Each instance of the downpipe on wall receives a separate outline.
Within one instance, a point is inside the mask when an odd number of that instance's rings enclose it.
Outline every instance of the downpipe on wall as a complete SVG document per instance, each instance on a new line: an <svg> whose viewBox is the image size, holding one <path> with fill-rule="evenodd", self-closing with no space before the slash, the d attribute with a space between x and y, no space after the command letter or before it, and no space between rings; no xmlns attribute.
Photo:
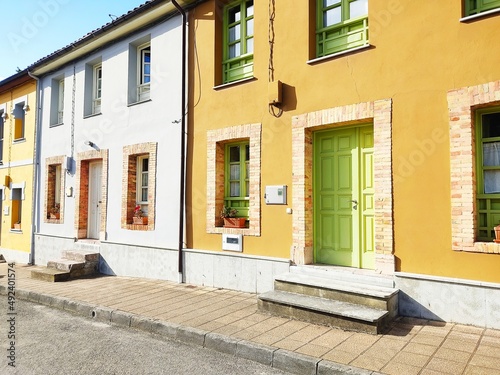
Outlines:
<svg viewBox="0 0 500 375"><path fill-rule="evenodd" d="M184 271L183 248L184 244L185 196L185 177L186 139L186 83L186 57L187 37L186 32L187 20L186 13L182 7L178 4L176 0L171 0L174 6L178 9L182 16L182 68L181 79L182 83L181 94L181 153L180 188L179 230L178 247L178 282L180 283L184 282L183 275Z"/></svg>
<svg viewBox="0 0 500 375"><path fill-rule="evenodd" d="M39 187L40 189L40 184L38 180L39 176L40 160L39 161L40 154L41 118L40 114L42 106L41 99L42 101L42 90L40 78L34 75L27 69L28 75L36 81L36 101L35 124L35 143L33 159L33 184L32 207L32 217L31 232L29 265L35 265L35 236L37 229L39 226L39 218L37 214L38 201L40 196Z"/></svg>

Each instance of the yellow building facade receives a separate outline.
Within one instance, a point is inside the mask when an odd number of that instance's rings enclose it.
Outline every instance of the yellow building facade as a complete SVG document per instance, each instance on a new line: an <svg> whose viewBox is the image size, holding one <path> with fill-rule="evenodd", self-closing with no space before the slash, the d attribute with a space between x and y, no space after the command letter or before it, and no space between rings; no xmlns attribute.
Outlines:
<svg viewBox="0 0 500 375"><path fill-rule="evenodd" d="M254 290L265 290L269 283L258 284L262 273L277 274L286 264L341 266L393 277L400 291L400 314L492 326L495 302L484 298L486 284L500 296L500 244L494 243L494 226L500 224L497 202L496 171L499 162L482 155L496 147L496 127L500 127L500 71L495 31L500 27L500 2L415 2L410 0L300 1L277 0L273 1L208 1L197 6L190 17L190 87L187 203L186 267L192 271L192 281L244 289L240 280L250 275L256 280ZM242 229L225 228L220 215L224 207L233 209L247 221ZM226 238L243 245L237 250L224 250ZM479 322L471 317L477 304L485 317ZM464 304L458 313L446 312L448 304ZM203 261L192 267L187 261L196 256ZM216 268L222 263L227 271Z"/></svg>
<svg viewBox="0 0 500 375"><path fill-rule="evenodd" d="M34 157L35 143L36 101L36 81L30 77L26 71L22 71L0 82L0 155L1 159L0 172L1 203L0 252L8 261L14 261L22 263L29 263L31 251L33 206Z"/></svg>

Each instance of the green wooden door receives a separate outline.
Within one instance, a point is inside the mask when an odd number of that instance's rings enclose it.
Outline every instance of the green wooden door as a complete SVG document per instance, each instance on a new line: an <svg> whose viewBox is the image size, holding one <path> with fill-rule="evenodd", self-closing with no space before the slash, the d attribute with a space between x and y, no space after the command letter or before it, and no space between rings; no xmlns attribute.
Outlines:
<svg viewBox="0 0 500 375"><path fill-rule="evenodd" d="M314 134L314 248L315 263L319 263L364 268L374 268L374 223L373 166L373 126L363 126L336 130L319 131Z"/></svg>

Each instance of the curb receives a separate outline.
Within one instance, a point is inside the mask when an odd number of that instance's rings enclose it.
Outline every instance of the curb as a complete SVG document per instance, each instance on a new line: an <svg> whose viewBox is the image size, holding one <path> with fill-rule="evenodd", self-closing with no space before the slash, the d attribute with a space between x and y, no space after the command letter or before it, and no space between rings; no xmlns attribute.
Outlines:
<svg viewBox="0 0 500 375"><path fill-rule="evenodd" d="M163 337L189 344L203 347L216 351L256 362L291 373L301 375L383 375L377 372L340 364L326 360L270 346L239 339L216 333L185 326L106 307L73 300L67 298L20 289L16 289L16 298L32 302L65 311L101 322L157 334ZM0 295L7 295L7 287L0 284Z"/></svg>

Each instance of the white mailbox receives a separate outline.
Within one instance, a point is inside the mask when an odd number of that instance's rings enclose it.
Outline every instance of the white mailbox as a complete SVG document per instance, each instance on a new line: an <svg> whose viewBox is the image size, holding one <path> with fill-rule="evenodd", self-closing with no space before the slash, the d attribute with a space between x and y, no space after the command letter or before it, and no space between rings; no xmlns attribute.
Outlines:
<svg viewBox="0 0 500 375"><path fill-rule="evenodd" d="M223 234L222 237L222 249L225 250L235 251L242 252L242 235L240 234Z"/></svg>
<svg viewBox="0 0 500 375"><path fill-rule="evenodd" d="M266 204L286 205L287 203L287 186L285 185L274 185L272 186L266 186L265 193L265 200Z"/></svg>

